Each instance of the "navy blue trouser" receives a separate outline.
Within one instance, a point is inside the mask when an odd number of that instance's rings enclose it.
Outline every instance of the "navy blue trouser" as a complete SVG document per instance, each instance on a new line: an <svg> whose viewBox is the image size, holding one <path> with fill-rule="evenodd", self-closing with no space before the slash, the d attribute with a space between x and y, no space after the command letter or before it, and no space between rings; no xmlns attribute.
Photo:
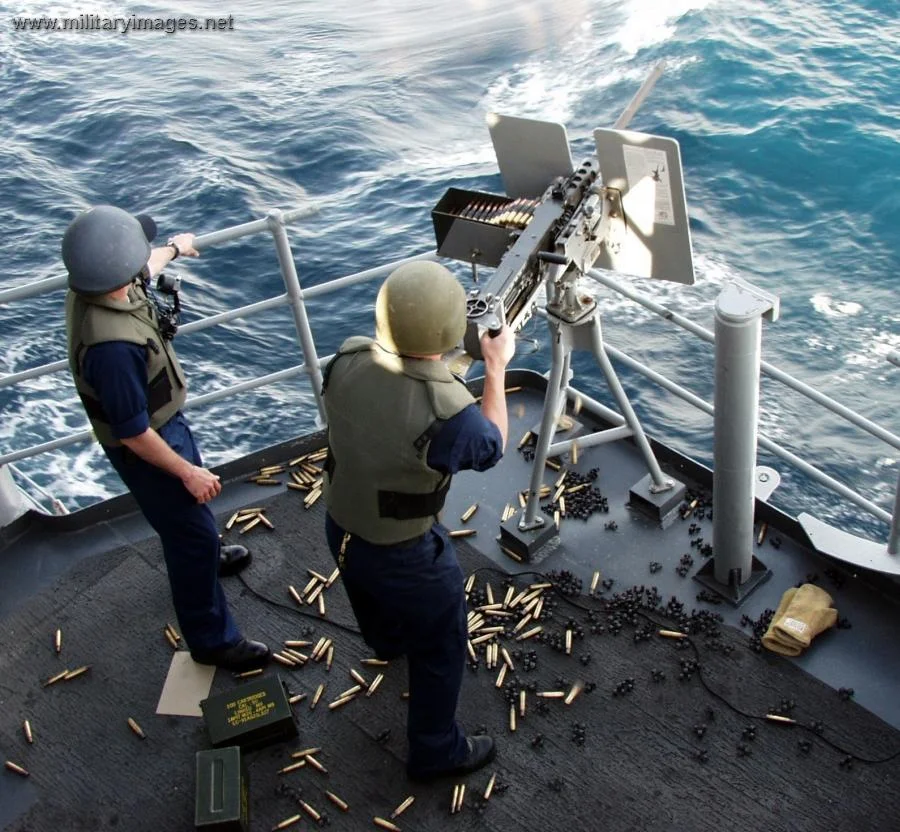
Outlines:
<svg viewBox="0 0 900 832"><path fill-rule="evenodd" d="M410 692L407 730L409 745L408 769L419 774L453 767L466 757L465 735L454 718L465 664L467 629L463 576L450 540L442 527L436 525L414 544L403 546L378 546L351 536L343 559L342 579L364 639L380 658L391 659L406 654L408 662ZM328 515L325 530L330 549L337 563L344 532Z"/></svg>
<svg viewBox="0 0 900 832"><path fill-rule="evenodd" d="M215 518L207 505L198 503L179 479L144 461L123 447L104 447L106 455L136 500L144 516L160 537L167 569L175 612L185 640L192 650L208 650L232 645L240 641L241 635L231 615L218 578L219 540ZM184 416L179 412L158 430L161 436L176 453L196 465L202 465L200 454Z"/></svg>

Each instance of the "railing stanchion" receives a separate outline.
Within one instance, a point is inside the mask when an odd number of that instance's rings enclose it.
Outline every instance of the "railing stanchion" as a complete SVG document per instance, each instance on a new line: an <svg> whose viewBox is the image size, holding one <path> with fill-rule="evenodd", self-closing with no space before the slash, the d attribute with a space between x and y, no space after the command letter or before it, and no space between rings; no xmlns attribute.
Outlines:
<svg viewBox="0 0 900 832"><path fill-rule="evenodd" d="M291 308L304 356L305 366L310 378L317 407L320 427L327 423L322 395L322 375L299 280L285 227L283 210L273 209L267 216L267 223L274 239L283 279L290 301Z"/></svg>

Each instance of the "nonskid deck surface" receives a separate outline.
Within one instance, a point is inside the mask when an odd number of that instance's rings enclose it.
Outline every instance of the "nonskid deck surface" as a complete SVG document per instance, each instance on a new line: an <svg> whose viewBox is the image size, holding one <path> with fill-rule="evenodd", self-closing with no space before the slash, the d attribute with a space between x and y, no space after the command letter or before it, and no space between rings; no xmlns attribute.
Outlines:
<svg viewBox="0 0 900 832"><path fill-rule="evenodd" d="M395 823L402 829L584 829L603 828L692 830L893 829L900 812L900 762L842 765L845 755L826 744L831 741L864 758L882 758L900 749L900 733L787 660L747 649L748 635L727 627L694 638L699 654L656 636L636 640L633 611L613 597L634 585L657 586L664 604L673 593L691 608L755 617L808 572L831 568L789 542L761 554L776 574L739 612L695 603L698 586L674 573L684 551L692 551L685 523L663 530L624 509L624 494L644 473L633 446L622 444L584 453L578 470L600 467L597 485L608 498L610 512L587 521L563 521L561 540L536 568L544 572L569 570L586 590L595 569L614 584L602 594L614 608L581 592L572 605L547 589L542 633L520 643L511 635L501 639L515 665L499 689L483 658L465 680L459 717L470 730L484 726L498 738L497 763L468 779L463 811L448 816L454 780L421 788L404 780L405 663L394 662L376 694L330 711L326 704L351 684L350 667L375 675L359 661L370 653L360 639L328 622L354 623L339 581L327 593L327 621L306 619L261 601L234 578L226 582L229 598L246 633L278 645L286 638L335 639L333 668L315 662L298 671L274 666L291 690L309 695L295 707L301 738L250 754L252 829L268 829L299 812L298 798L329 815L332 829L372 828L373 816L386 817L410 793L417 801ZM3 757L28 767L30 778L0 771L0 829L31 832L62 829L185 829L193 825L194 753L209 746L202 720L153 714L172 653L161 630L172 615L158 544L133 518L119 522L112 536L135 541L98 557L86 557L60 584L18 604L2 622L0 741ZM324 543L322 503L304 511L301 494L233 483L222 523L238 504L265 505L275 531L259 528L239 539L255 549L246 584L290 605L287 585L304 583L309 568L328 573L333 565ZM500 511L527 482L528 465L511 449L498 471L457 478L444 517L451 528L468 505L480 504L470 522L479 534L458 543L465 573L477 572L470 603L484 603L487 580L495 596L505 595L506 574L522 568L502 554L493 539ZM869 667L881 647L864 612L874 609L881 628L897 627L896 607L851 580L833 591L838 608L855 626L820 637L810 650L862 698L872 675L889 684L898 665ZM511 446L537 418L539 395L525 391L512 398ZM320 745L327 775L310 769L279 775L294 749ZM824 734L753 720L773 708L784 709L804 725L823 723ZM537 698L537 691L568 690L578 680L588 686L571 704ZM40 684L61 668L90 663L84 676L46 688ZM527 712L510 731L510 699L517 707L524 688ZM58 659L50 646L56 626L65 631L65 648ZM351 805L346 815L327 802L327 788ZM499 787L486 804L479 796L493 772ZM308 699L322 681L327 686L321 703L311 712ZM24 717L34 726L35 743L28 746L20 729ZM227 673L217 673L214 691L238 684ZM141 742L126 726L131 715L149 736ZM739 715L701 685L700 672L711 689L745 713ZM569 627L574 631L572 655L559 648ZM512 579L521 588L542 580L533 574ZM639 616L636 632L656 630ZM850 673L853 652L864 671ZM651 576L650 561L664 564Z"/></svg>

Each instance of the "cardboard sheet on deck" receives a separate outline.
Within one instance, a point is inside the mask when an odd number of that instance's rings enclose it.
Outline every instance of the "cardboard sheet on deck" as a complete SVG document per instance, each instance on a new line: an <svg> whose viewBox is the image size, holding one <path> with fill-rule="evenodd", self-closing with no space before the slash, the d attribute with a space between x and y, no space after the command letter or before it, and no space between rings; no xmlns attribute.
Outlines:
<svg viewBox="0 0 900 832"><path fill-rule="evenodd" d="M202 717L200 702L208 697L216 668L212 666L196 664L187 651L174 651L172 659L156 711L157 714Z"/></svg>

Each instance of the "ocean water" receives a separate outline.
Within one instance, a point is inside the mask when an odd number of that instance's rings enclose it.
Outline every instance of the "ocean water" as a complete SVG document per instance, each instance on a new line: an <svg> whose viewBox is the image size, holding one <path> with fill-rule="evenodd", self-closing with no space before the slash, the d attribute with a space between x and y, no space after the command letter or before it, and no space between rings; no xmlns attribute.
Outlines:
<svg viewBox="0 0 900 832"><path fill-rule="evenodd" d="M430 210L448 186L502 191L484 117L490 111L565 123L576 161L592 152L592 128L610 126L653 66L665 58L668 68L631 128L677 138L681 146L697 276L695 287L635 280L635 286L708 327L722 282L737 275L781 297L782 318L764 326L763 357L897 432L898 371L885 356L900 347L897 277L900 266L900 23L892 0L497 0L376 0L355 4L260 2L194 4L189 14L233 18L225 31L48 31L12 18L179 17L185 9L164 4L36 3L0 3L0 289L60 274L59 239L75 213L95 203L110 203L155 216L163 237L181 230L206 232L259 217L271 208L315 203L320 211L292 228L291 240L301 280L307 286L434 247ZM764 379L762 431L889 509L897 476L898 452ZM189 336L178 343L195 395L300 362L291 317L283 310ZM296 380L190 413L209 464L218 463L311 428L312 398L306 383ZM279 293L282 288L271 242L261 236L205 252L202 258L176 264L185 281L186 321ZM598 286L607 341L683 380L707 401L712 399L711 350ZM83 430L85 421L66 373L0 390L0 452ZM65 357L62 291L0 311L0 373L17 371ZM24 471L75 509L122 489L97 448L84 445L18 463ZM620 367L621 376L649 432L708 462L712 453L711 420ZM323 355L349 334L370 329L375 284L309 303L313 330ZM883 540L886 528L762 454L785 477L774 501L791 512L806 510ZM546 370L547 352L540 321L526 327L519 364ZM607 400L590 359L576 360L576 384Z"/></svg>

